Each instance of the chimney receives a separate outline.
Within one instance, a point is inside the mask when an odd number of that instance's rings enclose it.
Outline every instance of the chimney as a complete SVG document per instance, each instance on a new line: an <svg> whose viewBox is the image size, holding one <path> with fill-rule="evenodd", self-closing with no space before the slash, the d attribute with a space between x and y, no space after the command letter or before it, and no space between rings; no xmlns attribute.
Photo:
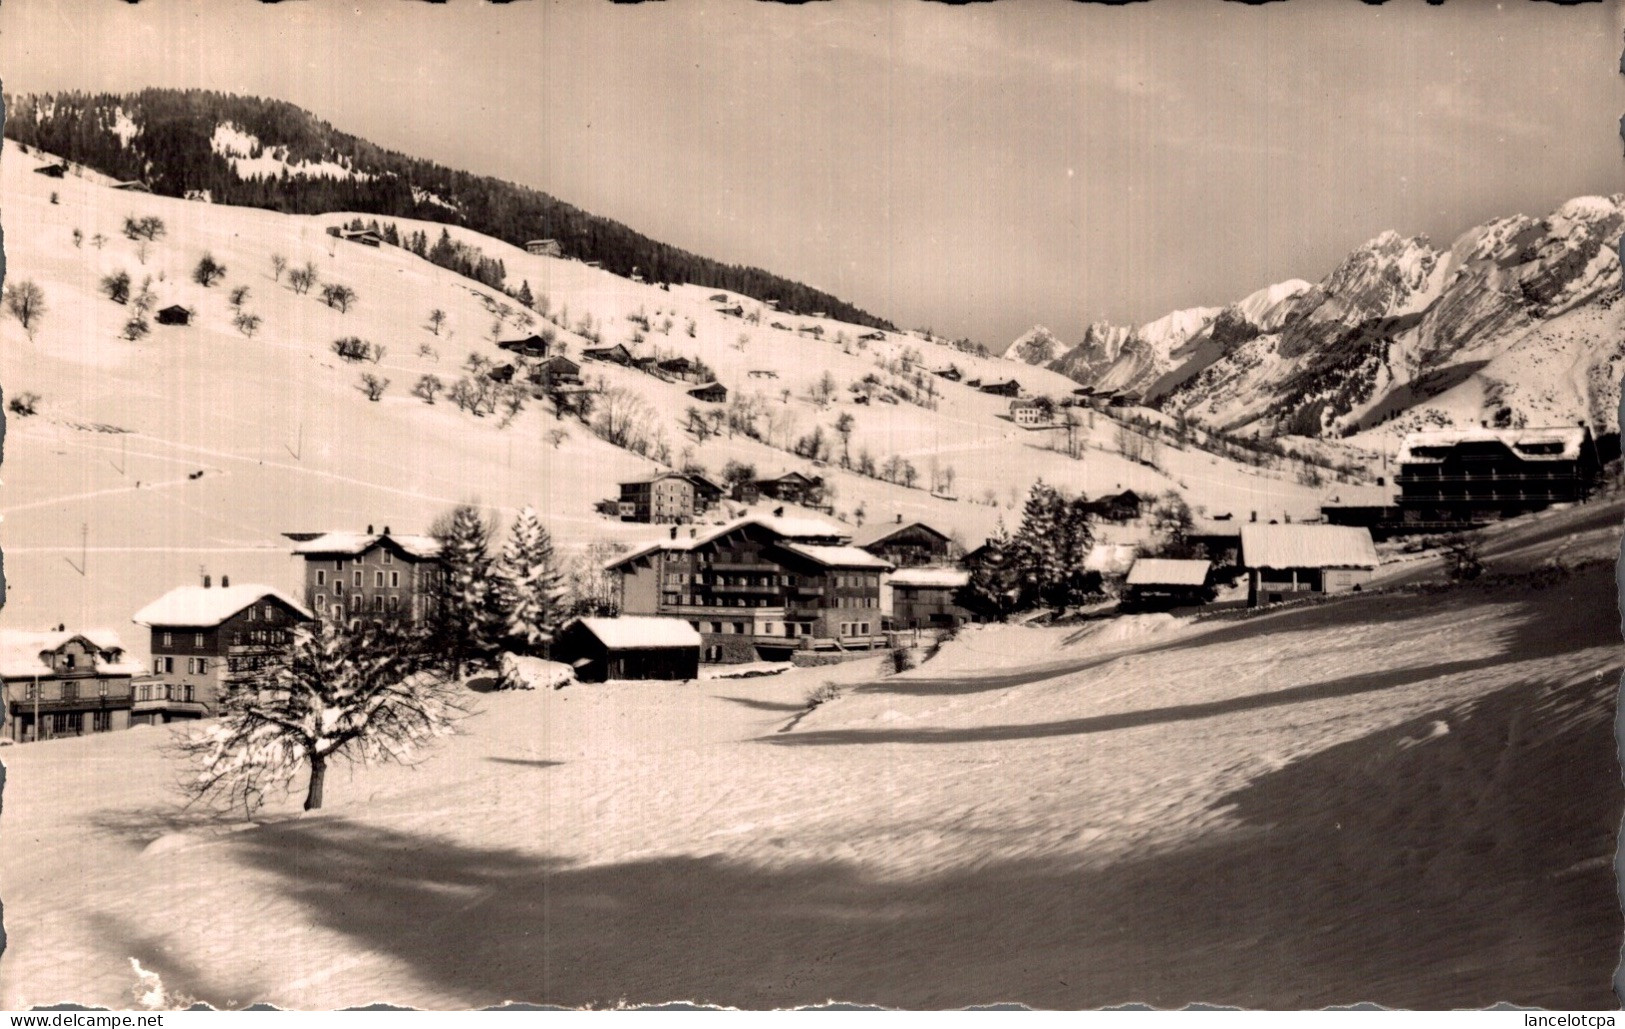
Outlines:
<svg viewBox="0 0 1625 1029"><path fill-rule="evenodd" d="M677 539L679 528L676 524L670 527L670 538L674 540Z"/></svg>
<svg viewBox="0 0 1625 1029"><path fill-rule="evenodd" d="M781 517L785 514L785 509L782 505L774 508L773 513L775 517Z"/></svg>
<svg viewBox="0 0 1625 1029"><path fill-rule="evenodd" d="M391 531L390 526L385 525L383 531L383 535L389 535Z"/></svg>
<svg viewBox="0 0 1625 1029"><path fill-rule="evenodd" d="M207 574L205 574L202 579L202 584L204 589L210 588L212 584L211 577Z"/></svg>
<svg viewBox="0 0 1625 1029"><path fill-rule="evenodd" d="M1257 510L1250 511L1250 522L1256 523L1258 520Z"/></svg>
<svg viewBox="0 0 1625 1029"><path fill-rule="evenodd" d="M902 514L899 512L896 516L896 524L902 524Z"/></svg>
<svg viewBox="0 0 1625 1029"><path fill-rule="evenodd" d="M373 524L368 524L366 531L369 536L373 534Z"/></svg>
<svg viewBox="0 0 1625 1029"><path fill-rule="evenodd" d="M1488 428L1488 420L1481 420L1481 428Z"/></svg>
<svg viewBox="0 0 1625 1029"><path fill-rule="evenodd" d="M689 529L689 537L693 539L697 538L697 528L691 526Z"/></svg>
<svg viewBox="0 0 1625 1029"><path fill-rule="evenodd" d="M229 576L225 575L222 575L220 584L222 589L230 587Z"/></svg>

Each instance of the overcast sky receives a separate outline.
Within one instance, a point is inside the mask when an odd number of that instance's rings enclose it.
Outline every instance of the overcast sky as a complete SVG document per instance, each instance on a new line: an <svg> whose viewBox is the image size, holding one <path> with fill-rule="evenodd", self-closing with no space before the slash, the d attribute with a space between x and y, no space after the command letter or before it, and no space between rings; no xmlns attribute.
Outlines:
<svg viewBox="0 0 1625 1029"><path fill-rule="evenodd" d="M1145 321L1179 307L1227 303L1275 280L1322 277L1350 248L1388 228L1447 244L1460 230L1499 213L1544 214L1568 196L1625 190L1619 127L1625 80L1619 73L1622 5L1400 0L1379 8L1344 0L1293 0L1256 7L1216 0L1162 0L1123 7L1029 0L952 7L915 0L835 0L796 7L739 0L682 0L633 6L575 0L512 3L301 0L273 5L212 0L6 0L0 11L0 73L9 92L195 87L283 98L382 146L532 185L655 237L724 261L755 264L831 291L900 323L1002 346L1036 322L1074 340L1090 320Z"/></svg>

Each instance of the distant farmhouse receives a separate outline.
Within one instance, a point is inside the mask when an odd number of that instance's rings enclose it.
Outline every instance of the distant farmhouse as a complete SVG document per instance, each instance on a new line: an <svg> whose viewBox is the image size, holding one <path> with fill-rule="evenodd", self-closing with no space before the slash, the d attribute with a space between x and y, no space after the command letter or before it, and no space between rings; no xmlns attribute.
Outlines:
<svg viewBox="0 0 1625 1029"><path fill-rule="evenodd" d="M551 345L539 335L532 334L524 337L499 340L496 345L500 348L515 354L531 358L539 358L547 356Z"/></svg>
<svg viewBox="0 0 1625 1029"><path fill-rule="evenodd" d="M528 240L524 245L525 250L532 255L557 258L563 258L561 245L554 239Z"/></svg>
<svg viewBox="0 0 1625 1029"><path fill-rule="evenodd" d="M917 521L904 523L899 515L895 522L872 522L853 533L853 544L901 569L928 566L947 566L950 562L950 540L947 535L923 522Z"/></svg>
<svg viewBox="0 0 1625 1029"><path fill-rule="evenodd" d="M0 687L4 696L4 736L14 742L58 738L127 728L131 723L134 677L142 672L141 666L126 661L120 637L109 631L72 632L60 627L54 631L0 630Z"/></svg>
<svg viewBox="0 0 1625 1029"><path fill-rule="evenodd" d="M191 309L178 305L172 305L156 311L156 319L160 324L185 326L189 325L192 314Z"/></svg>
<svg viewBox="0 0 1625 1029"><path fill-rule="evenodd" d="M1015 398L1021 394L1021 388L1019 382L1014 379L978 383L977 388L984 393Z"/></svg>
<svg viewBox="0 0 1625 1029"><path fill-rule="evenodd" d="M1009 409L1011 418L1018 426L1029 427L1039 425L1049 420L1044 409L1037 401L1019 399L1011 401Z"/></svg>
<svg viewBox="0 0 1625 1029"><path fill-rule="evenodd" d="M1242 526L1240 559L1249 576L1248 606L1276 603L1304 594L1357 591L1371 579L1380 562L1370 532L1363 527L1316 524L1277 524L1249 523Z"/></svg>
<svg viewBox="0 0 1625 1029"><path fill-rule="evenodd" d="M258 681L267 667L286 651L295 627L314 618L309 609L276 589L261 585L232 586L224 575L216 587L206 575L201 586L179 586L137 611L132 620L151 629L152 674L134 685L136 694L131 716L132 724L157 724L218 714L219 699L228 688Z"/></svg>
<svg viewBox="0 0 1625 1029"><path fill-rule="evenodd" d="M727 388L717 382L710 382L687 390L689 396L704 402L715 403L724 403L727 399Z"/></svg>
<svg viewBox="0 0 1625 1029"><path fill-rule="evenodd" d="M1412 433L1406 437L1398 455L1400 496L1399 504L1407 521L1446 523L1479 523L1536 511L1555 503L1575 502L1585 498L1595 486L1599 468L1597 448L1588 426L1535 429L1458 429Z"/></svg>
<svg viewBox="0 0 1625 1029"><path fill-rule="evenodd" d="M622 521L662 524L678 524L690 522L709 511L723 496L724 489L702 476L672 471L620 483L619 515Z"/></svg>

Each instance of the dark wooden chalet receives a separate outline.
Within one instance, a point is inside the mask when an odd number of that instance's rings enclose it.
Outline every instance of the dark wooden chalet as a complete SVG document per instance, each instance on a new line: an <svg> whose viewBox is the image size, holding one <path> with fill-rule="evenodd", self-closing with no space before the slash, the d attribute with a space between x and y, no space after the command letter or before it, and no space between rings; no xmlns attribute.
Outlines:
<svg viewBox="0 0 1625 1029"><path fill-rule="evenodd" d="M48 177L60 179L64 177L68 169L66 164L60 164L45 165L35 169L36 173L44 175Z"/></svg>
<svg viewBox="0 0 1625 1029"><path fill-rule="evenodd" d="M711 382L687 390L688 395L704 402L717 403L724 403L727 399L727 389L719 383Z"/></svg>
<svg viewBox="0 0 1625 1029"><path fill-rule="evenodd" d="M600 682L611 680L690 680L698 678L701 636L688 622L680 618L655 616L622 616L617 618L580 618L566 625L551 646L552 659L572 665L579 682Z"/></svg>
<svg viewBox="0 0 1625 1029"><path fill-rule="evenodd" d="M583 350L582 355L584 359L610 362L624 366L631 366L633 357L623 344L615 344L607 347L596 347Z"/></svg>
<svg viewBox="0 0 1625 1029"><path fill-rule="evenodd" d="M530 382L544 389L550 389L566 386L580 385L580 365L562 356L556 355L547 358L532 366L529 372Z"/></svg>
<svg viewBox="0 0 1625 1029"><path fill-rule="evenodd" d="M498 341L497 346L501 349L530 358L539 358L547 356L549 349L549 344L540 335L532 334L525 337Z"/></svg>
<svg viewBox="0 0 1625 1029"><path fill-rule="evenodd" d="M904 523L900 515L895 522L870 523L854 533L854 544L900 568L912 568L948 564L950 559L950 541L947 535L923 522L917 521Z"/></svg>
<svg viewBox="0 0 1625 1029"><path fill-rule="evenodd" d="M189 325L192 314L190 309L177 305L172 305L158 311L155 317L160 324L169 325L179 325L184 326Z"/></svg>
<svg viewBox="0 0 1625 1029"><path fill-rule="evenodd" d="M1021 389L1019 382L1014 379L986 382L978 386L981 392L999 396L1016 397L1020 395Z"/></svg>

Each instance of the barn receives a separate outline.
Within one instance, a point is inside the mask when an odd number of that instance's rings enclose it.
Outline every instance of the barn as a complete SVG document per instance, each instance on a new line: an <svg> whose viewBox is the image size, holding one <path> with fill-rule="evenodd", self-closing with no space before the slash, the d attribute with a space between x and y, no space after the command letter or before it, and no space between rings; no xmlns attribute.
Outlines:
<svg viewBox="0 0 1625 1029"><path fill-rule="evenodd" d="M172 305L157 311L156 318L160 324L171 325L180 325L184 326L189 324L192 313L188 308L178 305Z"/></svg>
<svg viewBox="0 0 1625 1029"><path fill-rule="evenodd" d="M578 681L589 682L626 679L686 680L698 678L701 637L686 620L657 616L622 616L614 618L580 618L564 626L551 647L552 658L573 666Z"/></svg>
<svg viewBox="0 0 1625 1029"><path fill-rule="evenodd" d="M1370 580L1380 562L1369 530L1363 527L1320 524L1271 524L1249 523L1242 526L1240 559L1249 576L1248 606L1278 603L1304 593L1332 593L1357 591Z"/></svg>
<svg viewBox="0 0 1625 1029"><path fill-rule="evenodd" d="M1210 562L1198 559L1141 558L1135 561L1127 576L1120 606L1124 611L1150 611L1206 603L1212 599L1213 593L1208 582Z"/></svg>

